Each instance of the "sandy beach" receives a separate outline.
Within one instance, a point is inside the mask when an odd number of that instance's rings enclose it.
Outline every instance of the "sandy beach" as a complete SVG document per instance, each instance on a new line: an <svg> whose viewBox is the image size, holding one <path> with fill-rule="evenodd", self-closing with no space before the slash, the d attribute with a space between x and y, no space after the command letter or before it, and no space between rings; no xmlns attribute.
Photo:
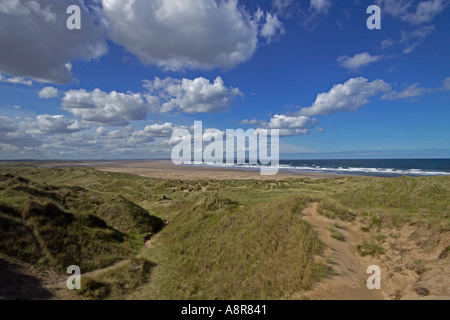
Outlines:
<svg viewBox="0 0 450 320"><path fill-rule="evenodd" d="M343 175L329 174L302 173L284 172L280 172L276 175L262 176L259 171L252 171L224 168L192 166L179 166L175 165L170 161L141 161L126 162L93 162L85 164L95 169L100 171L132 174L144 177L152 178L165 179L196 180L205 180L209 179L218 180L232 179L243 180L280 180L288 178L306 178L317 179L343 177Z"/></svg>

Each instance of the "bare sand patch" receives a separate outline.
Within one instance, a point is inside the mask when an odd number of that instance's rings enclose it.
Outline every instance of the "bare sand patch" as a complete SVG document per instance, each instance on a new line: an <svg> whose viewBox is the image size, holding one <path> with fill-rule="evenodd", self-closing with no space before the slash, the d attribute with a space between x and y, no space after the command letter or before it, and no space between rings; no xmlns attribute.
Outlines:
<svg viewBox="0 0 450 320"><path fill-rule="evenodd" d="M450 253L447 254L445 250L450 244L450 231L442 230L440 234L434 236L439 237L439 245L432 247L428 246L429 234L424 230L420 230L415 226L404 226L387 238L382 245L385 254L375 257L367 256L362 258L357 251L356 247L372 235L362 232L360 222L339 221L339 232L344 236L344 242L331 237L329 227L338 221L317 214L317 203L313 203L303 211L304 219L316 229L320 238L325 244L326 248L324 254L332 259L332 275L326 277L316 284L306 297L313 299L340 300L373 300L390 299L394 300L403 299L409 300L426 299L439 299L446 300L450 299L450 280L448 276L450 272ZM382 275L381 290L369 290L365 284L370 274L366 274L367 267L371 265L379 265Z"/></svg>
<svg viewBox="0 0 450 320"><path fill-rule="evenodd" d="M351 222L339 222L339 232L344 236L344 241L338 240L330 236L330 232L328 228L333 225L336 221L320 215L317 212L317 203L313 203L303 211L304 219L316 229L320 238L325 244L327 248L324 253L332 259L333 263L332 267L334 275L327 277L317 284L309 294L309 297L313 299L338 300L381 300L385 298L379 290L369 290L366 285L366 281L369 276L366 272L368 266L379 263L373 259L360 257L356 249L356 245L364 240L364 234Z"/></svg>

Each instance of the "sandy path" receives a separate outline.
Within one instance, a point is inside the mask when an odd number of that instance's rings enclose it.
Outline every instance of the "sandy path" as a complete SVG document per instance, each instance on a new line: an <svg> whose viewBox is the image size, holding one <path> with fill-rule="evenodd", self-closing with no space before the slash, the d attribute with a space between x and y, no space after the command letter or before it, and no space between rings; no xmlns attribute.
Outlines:
<svg viewBox="0 0 450 320"><path fill-rule="evenodd" d="M320 238L325 244L328 249L324 250L326 255L331 255L333 262L333 270L335 274L327 277L317 284L310 293L310 298L316 299L339 300L380 300L385 299L379 290L369 290L366 285L366 280L370 275L366 273L367 267L377 262L360 257L356 250L356 245L362 241L364 235L353 223L339 221L339 232L344 236L345 241L338 240L331 237L328 228L336 222L317 213L317 203L312 203L303 211L304 219L316 229Z"/></svg>

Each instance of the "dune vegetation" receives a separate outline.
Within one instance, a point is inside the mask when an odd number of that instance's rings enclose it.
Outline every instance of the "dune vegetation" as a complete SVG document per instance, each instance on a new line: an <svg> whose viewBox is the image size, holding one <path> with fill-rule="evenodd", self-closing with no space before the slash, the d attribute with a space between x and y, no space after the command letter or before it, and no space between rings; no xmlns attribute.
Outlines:
<svg viewBox="0 0 450 320"><path fill-rule="evenodd" d="M383 255L381 231L388 236L404 225L413 225L433 235L450 228L450 177L395 178L351 177L324 179L291 178L279 181L261 180L212 180L190 181L152 179L123 174L102 172L82 167L46 168L24 163L19 165L4 163L0 168L0 253L30 264L38 268L51 268L63 275L68 265L78 265L84 274L82 290L69 296L78 299L130 298L143 299L279 299L288 298L295 294L300 297L323 277L330 273L329 258L325 256L323 244L312 227L302 219L302 212L312 202L318 203L318 213L337 221L328 229L334 238L345 241L340 232L339 221L358 221L365 232L374 234L373 242L361 241L358 250L361 255ZM432 247L439 244L439 236L434 236L427 245Z"/></svg>

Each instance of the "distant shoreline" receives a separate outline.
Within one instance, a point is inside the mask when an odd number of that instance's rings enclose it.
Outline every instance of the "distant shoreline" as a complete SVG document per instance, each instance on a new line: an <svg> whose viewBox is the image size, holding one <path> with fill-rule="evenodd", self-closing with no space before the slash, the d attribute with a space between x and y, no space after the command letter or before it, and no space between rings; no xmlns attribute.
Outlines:
<svg viewBox="0 0 450 320"><path fill-rule="evenodd" d="M100 171L132 174L145 177L163 179L200 180L214 179L217 180L234 179L239 180L248 180L252 179L261 180L280 180L288 178L304 178L319 179L328 178L343 177L346 175L307 173L279 172L277 175L268 176L264 176L260 174L259 170L253 170L233 168L224 168L197 166L190 166L186 165L180 166L175 165L170 161L160 161L136 161L138 162L129 161L106 163L105 162L97 163L92 162L81 164L81 166L88 166ZM71 166L69 163L61 166Z"/></svg>
<svg viewBox="0 0 450 320"><path fill-rule="evenodd" d="M300 178L304 177L318 179L322 178L353 177L357 176L391 178L404 175L412 177L423 176L450 176L450 172L446 169L450 163L448 159L392 159L334 160L281 160L278 174L271 176L261 176L261 166L245 164L236 165L218 164L184 165L178 166L173 164L171 160L98 160L50 161L34 162L34 164L44 167L91 167L103 171L107 171L134 174L142 176L158 178L185 179L191 180L204 179L250 179L277 180L291 177ZM441 167L436 167L436 160ZM428 164L423 161L434 161Z"/></svg>

